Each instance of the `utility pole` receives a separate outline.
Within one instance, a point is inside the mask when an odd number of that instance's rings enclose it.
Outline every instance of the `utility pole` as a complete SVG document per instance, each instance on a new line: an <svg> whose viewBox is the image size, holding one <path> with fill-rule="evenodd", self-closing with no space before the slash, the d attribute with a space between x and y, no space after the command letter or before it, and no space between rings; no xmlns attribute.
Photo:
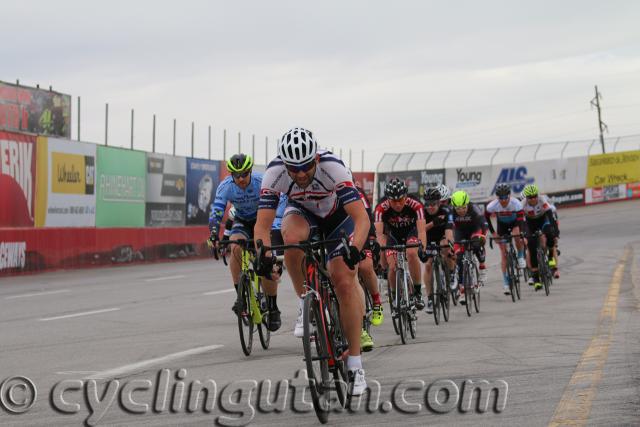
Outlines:
<svg viewBox="0 0 640 427"><path fill-rule="evenodd" d="M595 96L590 103L592 107L596 107L598 115L598 122L600 135L600 139L603 155L605 152L605 148L603 135L603 131L606 131L608 134L608 126L602 121L601 116L601 108L600 103L601 95L598 90L597 85L595 87Z"/></svg>

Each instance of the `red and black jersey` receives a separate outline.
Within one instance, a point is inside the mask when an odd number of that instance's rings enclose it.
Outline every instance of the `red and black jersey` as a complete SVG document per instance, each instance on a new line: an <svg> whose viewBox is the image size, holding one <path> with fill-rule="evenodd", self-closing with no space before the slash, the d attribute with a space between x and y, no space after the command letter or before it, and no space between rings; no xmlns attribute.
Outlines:
<svg viewBox="0 0 640 427"><path fill-rule="evenodd" d="M405 205L401 211L397 212L392 208L389 200L386 200L377 206L375 212L375 222L382 222L390 233L396 236L405 236L415 228L418 220L424 220L424 207L419 201L408 196Z"/></svg>

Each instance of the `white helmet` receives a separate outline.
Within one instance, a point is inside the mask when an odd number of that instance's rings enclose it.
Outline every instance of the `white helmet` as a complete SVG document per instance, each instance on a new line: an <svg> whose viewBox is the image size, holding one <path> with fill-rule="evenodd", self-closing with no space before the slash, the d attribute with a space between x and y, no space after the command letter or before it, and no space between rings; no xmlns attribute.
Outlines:
<svg viewBox="0 0 640 427"><path fill-rule="evenodd" d="M283 135L278 144L278 154L285 164L296 166L307 163L315 157L317 150L317 143L311 131L297 127L289 130Z"/></svg>
<svg viewBox="0 0 640 427"><path fill-rule="evenodd" d="M440 200L442 201L446 201L447 200L450 198L450 192L449 188L445 185L443 184L441 184L437 186L437 188L441 196Z"/></svg>

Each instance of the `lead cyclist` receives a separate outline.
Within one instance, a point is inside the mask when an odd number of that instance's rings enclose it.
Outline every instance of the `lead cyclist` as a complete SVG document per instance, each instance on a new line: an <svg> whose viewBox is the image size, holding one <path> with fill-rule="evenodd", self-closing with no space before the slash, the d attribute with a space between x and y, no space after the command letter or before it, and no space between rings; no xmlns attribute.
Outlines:
<svg viewBox="0 0 640 427"><path fill-rule="evenodd" d="M340 244L327 245L329 274L340 304L340 317L349 345L347 364L351 395L361 395L366 388L365 372L362 366L360 342L361 324L364 313L362 290L357 281L356 268L360 260L360 255L368 236L370 222L365 209L348 170L340 159L326 150L318 150L315 138L309 130L302 128L293 128L286 132L278 142L278 156L268 165L262 184L255 233L256 240L261 239L266 246L271 246L269 229L274 218L279 194L284 193L289 197L282 224L282 235L285 244L297 244L310 238L312 232L321 232L326 239L339 238L343 232L352 238L350 245L346 249ZM304 254L297 249L285 250L285 263L301 306L304 293ZM271 271L272 258L265 253L265 258L260 262L261 268L260 274ZM295 336L301 336L303 330L302 313L300 309L294 332Z"/></svg>

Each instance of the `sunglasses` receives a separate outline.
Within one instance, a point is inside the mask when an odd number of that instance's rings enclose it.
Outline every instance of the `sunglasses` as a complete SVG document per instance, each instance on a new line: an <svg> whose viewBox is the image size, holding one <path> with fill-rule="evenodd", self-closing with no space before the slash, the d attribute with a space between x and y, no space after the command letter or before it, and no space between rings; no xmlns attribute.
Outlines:
<svg viewBox="0 0 640 427"><path fill-rule="evenodd" d="M312 169L315 164L315 159L314 159L309 162L305 164L301 165L285 165L286 169L290 172L296 174L294 173L303 172L307 172Z"/></svg>
<svg viewBox="0 0 640 427"><path fill-rule="evenodd" d="M231 174L233 178L237 179L244 178L245 178L251 174L251 171L246 171L244 172L234 172Z"/></svg>
<svg viewBox="0 0 640 427"><path fill-rule="evenodd" d="M428 207L435 207L440 205L440 201L429 201L424 204Z"/></svg>
<svg viewBox="0 0 640 427"><path fill-rule="evenodd" d="M505 195L507 196L499 196L498 199L500 200L504 200L502 201L508 200L510 199L510 195Z"/></svg>
<svg viewBox="0 0 640 427"><path fill-rule="evenodd" d="M534 199L538 197L538 195L533 195L535 196L526 196L526 198L530 200L530 199Z"/></svg>

